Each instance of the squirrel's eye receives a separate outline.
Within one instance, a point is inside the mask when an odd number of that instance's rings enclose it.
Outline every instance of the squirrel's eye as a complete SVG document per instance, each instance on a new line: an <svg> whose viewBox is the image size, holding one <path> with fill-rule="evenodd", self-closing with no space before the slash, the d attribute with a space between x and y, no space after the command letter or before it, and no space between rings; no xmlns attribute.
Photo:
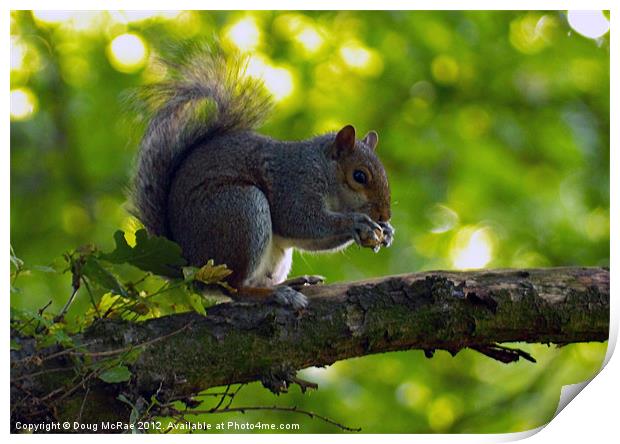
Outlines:
<svg viewBox="0 0 620 444"><path fill-rule="evenodd" d="M365 173L363 171L359 170L355 170L353 173L353 179L357 182L361 184L366 184L367 182L367 177Z"/></svg>

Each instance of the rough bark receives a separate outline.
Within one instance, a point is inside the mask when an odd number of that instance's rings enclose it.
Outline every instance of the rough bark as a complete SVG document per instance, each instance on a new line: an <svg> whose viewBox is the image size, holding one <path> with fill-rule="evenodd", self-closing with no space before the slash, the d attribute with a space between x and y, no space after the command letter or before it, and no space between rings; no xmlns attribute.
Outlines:
<svg viewBox="0 0 620 444"><path fill-rule="evenodd" d="M155 392L160 401L183 398L210 387L260 380L272 390L282 389L284 383L296 382L295 371L306 367L328 365L342 359L397 350L422 349L429 357L436 348L456 353L467 346L506 363L529 355L498 346L501 342L569 343L607 340L609 324L609 270L601 268L567 267L563 268L458 272L428 272L386 277L366 281L303 288L310 301L308 309L299 313L271 304L223 303L210 308L205 316L191 313L169 316L138 323L109 320L99 321L74 339L86 348L72 351L52 350L35 351L29 339L19 339L22 349L12 352L11 381L12 421L30 422L43 419L91 422L106 420L128 421L130 411L126 404L116 399L121 392L131 400L150 399ZM108 359L131 349L140 350L139 358L129 366L133 376L128 383L109 384L97 379L97 374L76 377L73 367L76 358ZM57 357L45 358L55 352Z"/></svg>

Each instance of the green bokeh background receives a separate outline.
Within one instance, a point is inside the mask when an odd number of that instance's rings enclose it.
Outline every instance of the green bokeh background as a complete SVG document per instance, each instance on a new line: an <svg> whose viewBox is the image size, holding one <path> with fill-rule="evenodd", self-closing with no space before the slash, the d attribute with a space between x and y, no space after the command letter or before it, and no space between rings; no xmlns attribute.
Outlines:
<svg viewBox="0 0 620 444"><path fill-rule="evenodd" d="M113 232L120 227L130 233L137 226L125 209L125 194L140 132L122 106L121 95L128 88L151 81L160 74L153 59L173 42L218 38L222 45L247 48L264 69L267 85L279 97L278 106L261 131L277 138L302 139L352 122L361 134L373 128L380 134L379 153L390 176L393 198L393 224L398 232L393 247L376 254L355 247L333 255L295 255L293 273L323 274L331 282L423 270L474 267L541 267L567 265L609 266L609 33L595 41L572 30L564 12L190 12L144 15L129 13L32 14L24 11L11 13L11 83L14 117L11 122L11 244L27 265L46 265L75 246L92 242L110 251ZM545 424L555 412L561 386L589 378L600 368L607 344L581 344L562 347L518 344L539 360L505 365L466 350L453 357L442 351L429 360L419 351L393 353L348 360L324 369L308 369L305 376L320 383L320 391L303 395L296 388L277 399L256 383L241 390L238 405L298 405L368 432L506 432L527 430ZM51 299L57 311L70 293L70 279L35 271L19 280L20 293L11 295L12 306L38 308ZM301 423L301 432L334 432L339 430L318 420L285 413L263 412L199 417L206 421ZM111 41L131 32L147 52L123 63ZM71 311L84 310L88 303L82 296Z"/></svg>

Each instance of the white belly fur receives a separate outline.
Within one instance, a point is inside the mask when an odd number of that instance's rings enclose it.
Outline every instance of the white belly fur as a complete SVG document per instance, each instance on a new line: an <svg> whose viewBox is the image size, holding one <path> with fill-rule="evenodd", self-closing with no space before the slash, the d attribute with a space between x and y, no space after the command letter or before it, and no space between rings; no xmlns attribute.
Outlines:
<svg viewBox="0 0 620 444"><path fill-rule="evenodd" d="M273 236L259 265L253 275L246 280L243 285L253 287L269 287L277 285L286 280L292 265L292 255L293 249L289 242L285 239L277 236Z"/></svg>

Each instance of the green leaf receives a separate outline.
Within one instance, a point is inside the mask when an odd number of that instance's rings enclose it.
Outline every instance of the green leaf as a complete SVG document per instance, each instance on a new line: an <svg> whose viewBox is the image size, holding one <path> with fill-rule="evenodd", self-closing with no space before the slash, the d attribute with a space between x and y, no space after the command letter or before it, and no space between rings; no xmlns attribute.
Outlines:
<svg viewBox="0 0 620 444"><path fill-rule="evenodd" d="M182 271L185 281L190 282L194 281L195 280L195 276L199 269L197 267L189 266L184 266L186 267L182 267Z"/></svg>
<svg viewBox="0 0 620 444"><path fill-rule="evenodd" d="M186 263L181 254L181 248L175 243L163 237L155 236L149 236L145 229L141 229L136 232L136 243L135 247L131 247L127 242L124 236L124 232L119 230L114 235L116 246L115 250L110 253L100 255L99 258L117 264L128 263L144 271L150 272L160 275L177 278L182 277L181 267L185 265Z"/></svg>
<svg viewBox="0 0 620 444"><path fill-rule="evenodd" d="M123 357L123 362L131 364L134 364L138 359L142 353L143 352L143 348L135 348L125 353Z"/></svg>
<svg viewBox="0 0 620 444"><path fill-rule="evenodd" d="M104 382L111 383L117 383L124 382L128 381L131 377L131 372L126 366L122 365L117 366L112 368L105 371L99 375L99 379L103 380Z"/></svg>
<svg viewBox="0 0 620 444"><path fill-rule="evenodd" d="M10 342L10 349L13 350L19 350L21 349L21 345L20 344L15 341L17 340L11 339Z"/></svg>
<svg viewBox="0 0 620 444"><path fill-rule="evenodd" d="M222 282L225 278L232 274L232 270L228 269L226 265L214 265L214 260L209 260L206 265L200 268L194 275L194 279L207 284L214 284Z"/></svg>
<svg viewBox="0 0 620 444"><path fill-rule="evenodd" d="M112 294L108 292L101 296L100 300L97 303L97 310L95 310L92 308L87 312L87 316L91 317L95 315L97 311L101 314L106 312L113 306L118 307L128 300L121 296Z"/></svg>
<svg viewBox="0 0 620 444"><path fill-rule="evenodd" d="M87 258L86 262L82 268L82 274L88 278L92 282L107 292L118 295L127 296L127 292L115 276L101 265L97 259L91 256Z"/></svg>
<svg viewBox="0 0 620 444"><path fill-rule="evenodd" d="M129 405L130 407L135 408L135 406L125 395L121 394L120 393L117 397L117 399Z"/></svg>
<svg viewBox="0 0 620 444"><path fill-rule="evenodd" d="M209 285L218 285L233 293L237 291L229 285L225 280L225 278L232 274L232 270L228 269L225 264L215 265L213 260L209 260L202 268L190 267L183 267L182 271L185 281L190 282L197 281Z"/></svg>
<svg viewBox="0 0 620 444"><path fill-rule="evenodd" d="M202 303L202 296L198 294L192 293L188 294L187 295L187 301L194 311L204 316L206 316L206 311L204 306Z"/></svg>
<svg viewBox="0 0 620 444"><path fill-rule="evenodd" d="M140 417L140 413L135 404L130 401L127 397L122 394L119 394L117 398L120 401L126 404L131 407L130 420L130 424L135 424L138 420ZM132 428L132 433L138 433L139 429L136 427Z"/></svg>
<svg viewBox="0 0 620 444"><path fill-rule="evenodd" d="M188 311L192 310L187 297L188 289L175 286L169 290L163 295L162 300L163 307L162 308L164 314L176 313Z"/></svg>

